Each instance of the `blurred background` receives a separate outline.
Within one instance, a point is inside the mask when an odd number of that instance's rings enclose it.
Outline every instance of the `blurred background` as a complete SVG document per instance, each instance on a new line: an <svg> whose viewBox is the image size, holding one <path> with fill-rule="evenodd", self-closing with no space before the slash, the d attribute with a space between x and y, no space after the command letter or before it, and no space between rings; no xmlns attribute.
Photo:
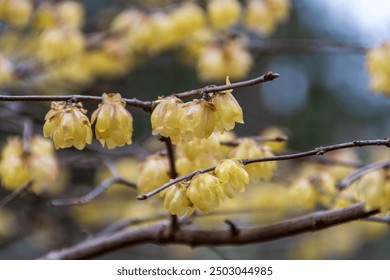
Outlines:
<svg viewBox="0 0 390 280"><path fill-rule="evenodd" d="M78 21L70 7L70 16L54 26L69 24L71 28L61 45L66 49L56 49L56 42L46 44L42 38L50 21L45 18L46 14L56 13L56 5L65 1L29 1L32 7L25 24L11 21L5 10L6 1L0 1L1 32L0 47L0 91L2 95L18 95L41 94L47 95L70 94L100 95L104 92L120 92L123 97L150 100L212 84L224 84L226 73L222 71L219 76L207 72L216 73L220 66L212 64L215 54L202 59L197 48L238 48L233 52L243 52L231 67L244 70L231 74L231 82L257 77L269 71L281 74L279 78L271 82L235 90L234 95L243 108L245 125L236 125L235 133L240 137L256 135L269 126L279 127L289 138L288 150L301 151L324 145L362 139L388 138L390 130L390 100L381 92L373 92L370 87L370 78L366 53L371 48L378 47L390 37L390 2L385 0L302 0L280 1L279 9L287 9L273 19L259 21L259 29L253 28L255 23L248 22L219 23L217 14L212 31L195 33L192 29L191 38L184 33L170 40L169 29L164 29L149 42L142 16L130 12L127 21L118 17L122 12L138 10L144 15L172 13L185 2L195 3L205 11L209 1L172 1L88 0L77 2L84 10L84 19ZM109 151L102 149L96 140L82 152L72 149L56 151L57 156L64 166L61 180L67 180L67 190L47 196L25 193L0 211L0 259L29 259L37 257L52 249L73 244L95 234L115 221L124 212L152 215L153 202L146 207L137 202L130 206L125 202L116 207L104 200L89 209L81 206L67 207L54 207L47 205L50 197L70 197L85 194L105 176L99 154L116 161L130 155L142 160L156 144L151 139L150 115L137 108L128 108L134 119L133 145ZM388 259L390 255L387 249L390 239L386 227L362 233L360 226L352 223L345 232L336 228L323 232L306 234L265 243L231 247L202 247L139 245L102 256L105 259L295 259ZM48 102L36 103L0 102L0 139L3 146L10 135L23 135L23 120L28 118L34 121L33 132L41 135L44 117L50 106ZM374 158L374 148L366 148L358 154L363 162ZM88 52L90 56L77 60L67 59L75 52ZM120 195L133 198L136 192L125 189ZM242 6L241 18L250 1L239 1ZM4 197L11 191L0 187L0 197ZM90 114L96 104L84 104ZM334 244L332 236L339 236L339 244ZM107 192L105 199L118 196ZM75 38L81 34L85 37L78 42ZM36 17L40 8L44 16ZM57 13L52 21L60 20ZM77 217L89 212L88 217ZM192 23L197 24L195 16Z"/></svg>

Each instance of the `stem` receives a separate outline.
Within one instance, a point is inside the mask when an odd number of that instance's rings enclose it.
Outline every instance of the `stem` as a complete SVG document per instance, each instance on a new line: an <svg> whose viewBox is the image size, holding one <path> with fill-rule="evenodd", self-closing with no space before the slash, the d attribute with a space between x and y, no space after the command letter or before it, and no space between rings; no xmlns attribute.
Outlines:
<svg viewBox="0 0 390 280"><path fill-rule="evenodd" d="M384 160L386 161L375 162L367 165L359 169L358 169L351 174L345 178L336 183L336 188L340 190L343 190L348 187L351 183L355 181L364 175L375 170L381 169L390 166L390 160Z"/></svg>
<svg viewBox="0 0 390 280"><path fill-rule="evenodd" d="M196 95L201 95L205 93L210 93L224 91L239 88L246 87L265 82L274 80L280 76L279 74L271 72L268 72L268 73L253 79L240 82L234 83L228 85L214 86L207 86L202 88L196 89L189 91L176 94L173 94L177 97L181 99L189 97Z"/></svg>
<svg viewBox="0 0 390 280"><path fill-rule="evenodd" d="M179 98L184 98L196 95L200 95L204 93L208 93L221 91L238 88L251 86L260 83L271 81L279 76L279 74L270 72L258 77L253 79L235 83L228 85L214 86L210 86L181 93L173 94ZM102 102L102 96L75 95L28 95L18 96L0 95L0 102L38 101L66 101L70 100L86 102ZM142 109L148 112L152 112L156 102L150 101L142 101L135 98L127 99L129 98L124 98L121 100L125 101L127 106L131 106Z"/></svg>
<svg viewBox="0 0 390 280"><path fill-rule="evenodd" d="M244 228L239 228L239 234L233 235L231 229L194 229L190 227L180 227L175 235L164 235L169 225L169 221L165 220L149 224L141 225L134 228L129 228L112 234L89 239L70 247L50 252L39 258L42 259L82 259L91 258L128 246L138 245L143 243L164 244L184 244L192 246L225 245L242 245L256 242L258 243L287 237L307 232L316 231L348 222L369 217L378 213L379 210L365 211L363 202L343 208L318 212L276 223L270 225Z"/></svg>
<svg viewBox="0 0 390 280"><path fill-rule="evenodd" d="M29 182L23 186L15 190L9 194L0 201L0 209L2 208L12 201L20 195L26 191L32 186L33 182L34 181L31 181Z"/></svg>
<svg viewBox="0 0 390 280"><path fill-rule="evenodd" d="M288 160L306 157L317 155L323 155L328 152L335 150L343 149L347 148L369 146L385 146L390 147L390 139L380 139L376 140L361 140L338 144L320 147L304 152L297 153L263 158L245 159L240 160L244 165L261 162L274 161ZM209 172L214 170L217 166L212 166L207 168L199 170L177 178L159 187L152 191L145 194L141 194L137 196L137 199L144 200L179 182L190 179L196 174Z"/></svg>
<svg viewBox="0 0 390 280"><path fill-rule="evenodd" d="M76 205L80 205L85 204L93 200L94 199L108 188L114 184L117 183L125 185L136 189L136 185L132 182L126 180L120 177L113 177L107 179L102 182L86 195L80 197L61 199L54 199L49 203L53 206L59 206Z"/></svg>

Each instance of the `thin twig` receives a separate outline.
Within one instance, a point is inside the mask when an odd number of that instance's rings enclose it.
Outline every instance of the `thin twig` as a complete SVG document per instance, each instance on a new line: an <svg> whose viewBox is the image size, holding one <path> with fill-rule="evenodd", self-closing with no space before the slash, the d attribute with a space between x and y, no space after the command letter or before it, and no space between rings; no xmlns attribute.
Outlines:
<svg viewBox="0 0 390 280"><path fill-rule="evenodd" d="M34 95L26 95L20 96L0 95L0 101L12 102L25 101L66 101L70 100L86 102L102 102L102 96L74 95ZM151 111L153 105L151 101L142 101L135 98L130 99L125 98L121 99L129 106L140 108L146 111Z"/></svg>
<svg viewBox="0 0 390 280"><path fill-rule="evenodd" d="M375 162L367 165L359 169L358 169L351 174L345 178L341 180L336 183L336 188L340 190L343 190L356 180L360 178L364 175L375 170L381 169L390 166L390 160L384 160L386 161Z"/></svg>
<svg viewBox="0 0 390 280"><path fill-rule="evenodd" d="M261 162L289 160L317 155L323 155L328 152L335 150L343 149L347 148L369 146L385 146L390 147L390 139L379 139L377 140L362 140L332 145L320 147L305 152L283 155L262 158L246 159L242 159L241 161L244 165ZM177 178L161 186L150 192L143 194L138 195L136 199L144 200L179 182L190 179L197 174L205 173L213 171L217 166L212 166L188 174Z"/></svg>
<svg viewBox="0 0 390 280"><path fill-rule="evenodd" d="M113 177L107 179L102 182L86 195L79 197L72 198L58 199L54 199L49 203L53 206L59 206L76 205L80 205L85 204L93 200L94 199L108 188L114 184L120 184L131 187L132 188L136 188L136 184L132 182L128 181L121 177Z"/></svg>
<svg viewBox="0 0 390 280"><path fill-rule="evenodd" d="M197 95L201 95L205 93L211 93L225 91L227 90L239 88L246 87L265 82L271 81L279 77L280 75L276 73L270 72L267 73L254 79L253 79L226 85L216 86L209 86L184 92L175 94L172 94L181 99L182 99Z"/></svg>
<svg viewBox="0 0 390 280"><path fill-rule="evenodd" d="M230 229L194 229L190 227L180 227L175 235L163 235L169 226L169 221L165 220L122 230L113 234L89 239L70 247L50 252L39 258L42 259L81 259L92 258L117 249L144 243L163 244L184 244L192 246L239 245L264 242L304 233L323 229L359 219L362 219L377 214L379 210L365 211L363 202L340 209L336 209L314 213L265 226L252 227L248 228L239 228L239 235L232 235Z"/></svg>
<svg viewBox="0 0 390 280"><path fill-rule="evenodd" d="M171 139L168 137L161 137L160 139L165 143L166 147L167 153L170 169L170 177L171 179L175 179L178 175L175 164L175 153L173 145Z"/></svg>
<svg viewBox="0 0 390 280"><path fill-rule="evenodd" d="M196 95L200 95L204 93L208 93L221 91L238 88L251 86L260 83L271 81L279 76L279 74L270 72L259 77L253 79L230 84L229 85L213 86L209 86L202 88L184 92L175 94L173 94L179 98L184 98ZM30 101L66 101L70 100L86 102L102 102L102 96L74 95L26 95L20 96L0 95L0 102L7 102ZM129 106L143 109L144 111L151 112L155 106L155 102L151 101L142 101L136 98L123 98L122 100Z"/></svg>
<svg viewBox="0 0 390 280"><path fill-rule="evenodd" d="M286 136L281 135L281 136L270 137L266 136L259 136L249 137L252 139L258 142L283 142L288 141L288 137ZM234 147L239 145L239 139L231 141L221 141L220 144L227 146L229 146Z"/></svg>
<svg viewBox="0 0 390 280"><path fill-rule="evenodd" d="M161 137L162 141L164 141L166 146L168 157L169 164L170 168L170 178L173 179L177 178L178 174L175 163L175 153L173 145L171 139L168 137ZM170 230L171 234L173 234L178 230L179 226L178 219L176 215L172 214L170 216L171 225L170 226Z"/></svg>
<svg viewBox="0 0 390 280"><path fill-rule="evenodd" d="M364 220L372 222L382 223L390 225L390 216L382 217L374 216L370 216L372 217L368 217L364 219Z"/></svg>
<svg viewBox="0 0 390 280"><path fill-rule="evenodd" d="M159 214L148 215L150 216L139 218L132 218L120 221L113 224L105 228L96 234L94 237L99 236L110 234L111 234L118 231L123 229L129 226L135 225L146 222L149 222L169 217L166 213L157 213Z"/></svg>
<svg viewBox="0 0 390 280"><path fill-rule="evenodd" d="M15 190L9 194L0 201L0 209L2 208L19 196L26 191L32 186L33 182L34 181L31 181L29 182L23 186Z"/></svg>

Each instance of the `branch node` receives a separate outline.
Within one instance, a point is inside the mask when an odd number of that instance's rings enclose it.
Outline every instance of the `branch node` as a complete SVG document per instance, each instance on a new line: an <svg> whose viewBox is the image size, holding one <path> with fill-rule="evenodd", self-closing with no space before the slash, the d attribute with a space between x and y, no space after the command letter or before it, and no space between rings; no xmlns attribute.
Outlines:
<svg viewBox="0 0 390 280"><path fill-rule="evenodd" d="M231 221L227 219L223 221L225 222L224 223L228 225L230 229L232 236L237 236L239 234L239 230L235 224Z"/></svg>

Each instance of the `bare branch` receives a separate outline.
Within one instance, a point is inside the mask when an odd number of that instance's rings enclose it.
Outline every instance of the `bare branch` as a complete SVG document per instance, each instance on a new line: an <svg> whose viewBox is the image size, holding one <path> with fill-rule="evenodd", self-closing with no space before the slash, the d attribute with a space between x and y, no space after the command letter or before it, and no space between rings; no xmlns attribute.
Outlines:
<svg viewBox="0 0 390 280"><path fill-rule="evenodd" d="M9 203L26 191L30 188L32 187L33 181L31 181L29 182L23 186L15 190L6 196L1 200L0 201L0 209L4 207Z"/></svg>
<svg viewBox="0 0 390 280"><path fill-rule="evenodd" d="M278 136L271 137L265 136L256 136L250 138L258 142L283 142L288 141L288 137L283 135ZM239 145L239 138L238 140L228 141L223 141L219 143L222 144L222 145L234 147Z"/></svg>
<svg viewBox="0 0 390 280"><path fill-rule="evenodd" d="M200 95L204 93L208 93L221 91L238 88L251 86L260 83L271 81L280 75L276 73L270 72L258 77L253 79L230 84L231 85L210 86L181 93L173 94L179 98L184 98L196 95ZM28 95L18 96L4 95L0 95L0 102L8 102L31 101L66 101L70 100L86 102L102 102L102 96L75 95ZM151 101L142 101L135 98L127 99L129 98L124 98L121 100L125 101L127 106L130 106L143 109L144 111L151 112L155 106L155 102Z"/></svg>
<svg viewBox="0 0 390 280"><path fill-rule="evenodd" d="M66 101L70 100L86 102L101 102L103 97L99 96L75 95L26 95L20 96L0 95L0 102L4 101L8 102L31 101ZM129 106L137 107L149 112L152 110L152 101L142 101L135 98L130 99L124 98L122 100Z"/></svg>
<svg viewBox="0 0 390 280"><path fill-rule="evenodd" d="M190 91L174 94L172 94L181 99L186 98L197 95L201 95L205 93L210 93L224 91L239 88L246 87L265 82L271 81L279 77L280 75L276 73L270 72L267 73L254 79L253 79L240 82L234 83L228 85L214 86L207 86L202 88L196 89Z"/></svg>
<svg viewBox="0 0 390 280"><path fill-rule="evenodd" d="M318 155L323 155L328 152L336 150L355 147L372 146L385 146L390 147L390 139L380 139L376 140L360 140L344 143L326 146L318 147L314 149L309 151L291 154L275 156L263 158L245 159L240 160L244 165L261 162L274 161L278 161L295 159ZM207 168L199 170L177 178L159 187L152 191L145 194L141 194L137 196L137 199L144 200L179 182L190 179L197 174L206 173L214 170L217 166L212 166Z"/></svg>
<svg viewBox="0 0 390 280"><path fill-rule="evenodd" d="M94 199L108 188L114 184L119 183L117 184L122 184L129 187L136 188L136 184L132 182L128 181L121 177L114 177L106 179L102 182L92 190L92 191L85 195L80 197L73 198L59 199L55 199L50 202L51 205L56 206L76 205L80 205L85 204L93 200Z"/></svg>
<svg viewBox="0 0 390 280"><path fill-rule="evenodd" d="M112 234L89 239L73 246L56 251L49 252L39 259L81 259L92 258L117 249L142 243L165 244L184 244L192 246L227 245L243 245L243 244L264 242L304 233L311 231L316 231L351 221L368 217L377 214L378 210L365 212L363 202L340 209L318 212L265 226L237 229L239 234L232 234L231 228L214 230L196 229L185 227L181 227L173 234L167 234L167 228L171 225L168 220L161 221L141 226L130 228Z"/></svg>
<svg viewBox="0 0 390 280"><path fill-rule="evenodd" d="M390 166L390 160L384 160L386 161L375 162L367 165L355 171L351 174L345 178L337 182L336 185L337 189L342 190L346 188L352 183L364 175L375 170L381 169Z"/></svg>

